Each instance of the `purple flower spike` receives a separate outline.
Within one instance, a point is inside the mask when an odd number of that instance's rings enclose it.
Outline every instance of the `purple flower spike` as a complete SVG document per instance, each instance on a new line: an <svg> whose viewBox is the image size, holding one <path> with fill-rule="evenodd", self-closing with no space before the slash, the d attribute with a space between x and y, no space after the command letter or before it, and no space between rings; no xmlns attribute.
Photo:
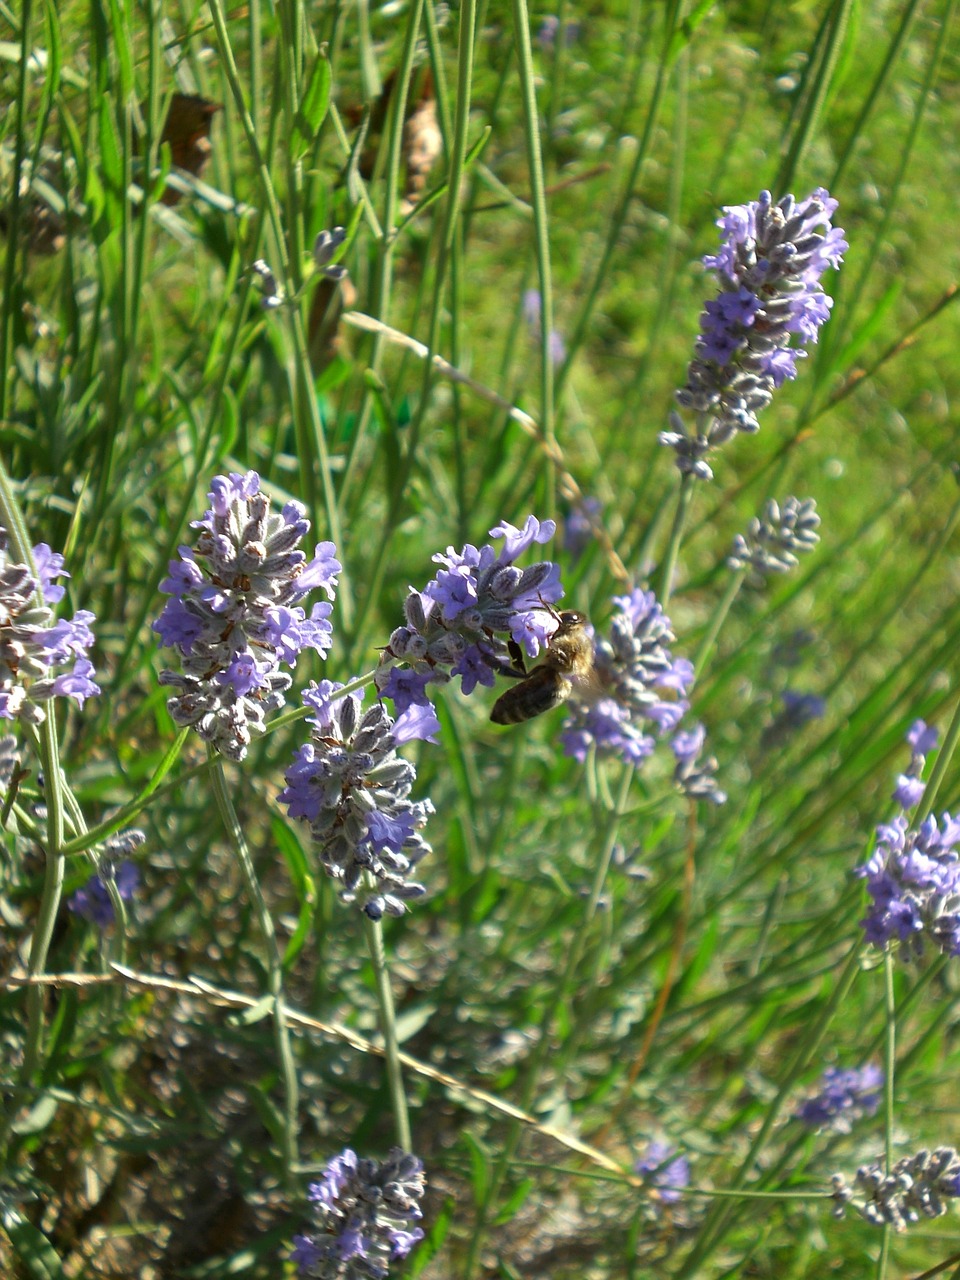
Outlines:
<svg viewBox="0 0 960 1280"><path fill-rule="evenodd" d="M521 569L515 562L534 546L548 542L555 534L555 522L529 516L521 529L504 522L490 531L491 537L503 544L499 549L488 543L479 548L469 544L457 552L452 546L432 558L441 568L420 593L411 587L405 603L406 625L395 629L383 653L375 682L383 695L395 699L398 713L414 701L426 703L426 686L460 676L462 693L470 694L478 684L492 688L496 672L514 664L508 643L510 639L533 658L545 647L559 622L552 604L563 596L558 566L545 560ZM407 668L397 673L397 663Z"/></svg>
<svg viewBox="0 0 960 1280"><path fill-rule="evenodd" d="M53 581L65 575L63 557L42 543L32 550L38 572L35 578L26 564L12 563L8 557L8 532L0 526L0 717L10 719L20 718L37 725L46 718L40 703L56 696L73 698L82 708L85 699L101 692L94 680L94 668L87 655L95 640L91 624L96 620L90 611L80 609L72 619L55 619L49 607L35 604L38 587L47 602L60 602L65 590Z"/></svg>
<svg viewBox="0 0 960 1280"><path fill-rule="evenodd" d="M881 949L899 943L909 959L922 959L927 943L945 955L960 955L960 863L956 847L960 842L960 823L945 812L938 823L932 814L917 828L909 828L907 816L900 814L877 828L877 844L869 860L855 870L855 875L865 880L871 904L861 923L868 941Z"/></svg>
<svg viewBox="0 0 960 1280"><path fill-rule="evenodd" d="M690 1162L682 1155L674 1156L675 1148L659 1141L651 1141L647 1146L644 1156L634 1164L635 1173L643 1175L645 1181L659 1190L659 1199L665 1203L674 1203L682 1199L682 1190L688 1186L690 1181Z"/></svg>
<svg viewBox="0 0 960 1280"><path fill-rule="evenodd" d="M946 1214L950 1200L960 1197L960 1156L954 1147L941 1147L932 1152L923 1148L913 1155L899 1159L888 1171L878 1162L860 1166L851 1187L841 1173L834 1174L831 1180L835 1217L842 1218L849 1205L874 1226L892 1226L899 1233L922 1218L935 1218Z"/></svg>
<svg viewBox="0 0 960 1280"><path fill-rule="evenodd" d="M314 1219L309 1233L295 1236L292 1256L302 1280L387 1280L390 1263L404 1259L425 1234L416 1224L422 1217L420 1203L426 1189L422 1161L395 1147L384 1162L359 1157L349 1148L329 1162L320 1179L311 1185L308 1192Z"/></svg>
<svg viewBox="0 0 960 1280"><path fill-rule="evenodd" d="M424 886L411 879L416 865L432 850L420 833L434 808L429 800L412 802L408 798L417 774L412 764L396 755L398 744L434 734L440 727L431 707L412 703L395 722L379 702L364 710L361 695L335 696L343 686L324 681L321 686L310 685L302 699L315 713L312 739L300 749L285 775L286 786L278 799L288 808L289 816L307 821L326 873L341 886L341 901L357 904L371 919L404 914L407 902L425 893Z"/></svg>
<svg viewBox="0 0 960 1280"><path fill-rule="evenodd" d="M795 1113L798 1119L811 1129L828 1130L835 1133L849 1133L857 1120L874 1115L879 1107L885 1074L879 1067L869 1064L860 1069L844 1070L829 1067L823 1074L819 1092L804 1102Z"/></svg>
<svg viewBox="0 0 960 1280"><path fill-rule="evenodd" d="M830 223L838 202L818 187L805 201L797 202L790 194L775 203L767 190L747 205L727 207L717 223L725 235L718 253L704 257L703 265L717 274L721 292L706 304L693 359L688 366L686 383L677 393L678 405L696 415L696 428L690 432L679 412L670 414L670 430L660 434L660 443L675 450L677 469L700 479L713 478L705 456L739 431L751 434L759 429L758 413L771 401L774 391L797 374L796 360L805 354L791 345L795 334L801 346L817 341L819 329L828 317L832 301L820 288L820 279L828 268L837 268L847 247L842 231Z"/></svg>
<svg viewBox="0 0 960 1280"><path fill-rule="evenodd" d="M256 472L214 477L209 495L210 509L192 527L201 529L196 548L183 547L160 588L171 596L153 627L164 645L179 650L184 672L162 671L159 682L178 691L166 704L177 725L189 725L230 759L243 760L253 733L263 732L266 715L281 708L292 678L280 666L293 667L303 649L313 649L325 657L332 642L331 603L315 603L308 614L301 603L310 591L321 588L332 601L341 569L332 542L319 543L310 561L298 545L311 528L303 507L290 501L279 514L272 513Z"/></svg>
<svg viewBox="0 0 960 1280"><path fill-rule="evenodd" d="M132 828L117 833L104 842L100 872L73 894L68 903L69 909L100 928L104 928L114 923L114 908L107 886L108 881L112 878L121 899L131 903L140 885L139 869L135 863L127 858L117 864L116 859L128 854L144 843L146 837L142 831Z"/></svg>
<svg viewBox="0 0 960 1280"><path fill-rule="evenodd" d="M599 637L595 639L594 670L597 697L574 703L561 735L566 753L582 762L593 745L601 755L616 755L636 767L654 751L656 736L672 732L690 706L684 697L693 683L693 667L688 660L674 658L669 647L675 639L670 622L653 593L638 589L613 599L617 611L610 623L609 638Z"/></svg>

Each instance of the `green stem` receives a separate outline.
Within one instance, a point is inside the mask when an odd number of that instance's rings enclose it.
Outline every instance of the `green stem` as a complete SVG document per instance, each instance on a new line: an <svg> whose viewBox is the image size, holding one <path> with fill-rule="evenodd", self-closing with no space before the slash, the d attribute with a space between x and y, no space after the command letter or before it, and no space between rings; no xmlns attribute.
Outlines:
<svg viewBox="0 0 960 1280"><path fill-rule="evenodd" d="M893 954L888 948L884 955L885 1002L885 1057L884 1112L885 1170L888 1175L893 1165L893 1138L896 1053L896 1007L893 972ZM876 1271L877 1280L884 1280L889 1256L890 1224L886 1223Z"/></svg>
<svg viewBox="0 0 960 1280"><path fill-rule="evenodd" d="M541 300L540 321L541 393L541 425L549 451L544 458L546 492L545 509L548 517L555 515L555 471L551 458L555 445L554 381L550 342L553 326L553 307L548 222L533 60L530 36L530 20L526 0L513 0L513 10L517 61L524 112L525 136L531 187L531 204L533 209L535 241ZM562 34L558 34L557 43L562 46Z"/></svg>
<svg viewBox="0 0 960 1280"><path fill-rule="evenodd" d="M28 69L31 63L32 0L23 0L20 20L21 24L14 146L14 159L11 177L11 188L7 209L6 248L2 308L0 312L0 358L3 362L0 377L0 421L8 417L7 394L8 383L13 386L7 372L13 369L14 318L18 310L17 268L20 246L20 186L27 139L26 112Z"/></svg>
<svg viewBox="0 0 960 1280"><path fill-rule="evenodd" d="M210 773L215 799L238 863L266 945L266 959L276 1046L283 1084L285 1106L282 1139L282 1154L286 1186L292 1187L297 1159L298 1103L298 1083L290 1033L285 1014L282 959L272 917L267 907L248 846L226 782L222 762L209 747L207 752L213 763Z"/></svg>
<svg viewBox="0 0 960 1280"><path fill-rule="evenodd" d="M406 1152L412 1152L412 1142L409 1118L401 1068L397 1035L395 1010L389 972L386 962L383 935L382 921L375 921L364 916L365 935L376 978L377 994L380 1011L381 1033L383 1037L389 1089L393 1111L398 1145Z"/></svg>
<svg viewBox="0 0 960 1280"><path fill-rule="evenodd" d="M697 651L694 661L695 678L699 679L721 628L743 583L746 573L746 569L731 572L724 595L718 603Z"/></svg>
<svg viewBox="0 0 960 1280"><path fill-rule="evenodd" d="M693 477L686 472L682 477L668 545L661 568L659 599L662 608L666 608L672 593L674 577L681 543L693 493Z"/></svg>

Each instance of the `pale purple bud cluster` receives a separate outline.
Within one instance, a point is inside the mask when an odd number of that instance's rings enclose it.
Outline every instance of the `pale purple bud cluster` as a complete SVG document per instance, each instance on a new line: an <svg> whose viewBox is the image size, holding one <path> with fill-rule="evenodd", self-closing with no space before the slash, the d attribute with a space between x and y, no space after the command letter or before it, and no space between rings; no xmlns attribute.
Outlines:
<svg viewBox="0 0 960 1280"><path fill-rule="evenodd" d="M357 904L370 919L403 915L408 901L425 893L425 887L410 878L416 866L432 849L419 833L434 810L430 800L410 802L409 795L417 776L413 765L396 754L399 744L426 736L440 728L431 708L415 703L394 721L379 701L364 710L362 693L338 694L345 686L327 681L311 685L303 694L303 702L313 710L311 741L300 748L285 775L286 786L279 797L292 818L306 819L326 873L341 886L341 901Z"/></svg>
<svg viewBox="0 0 960 1280"><path fill-rule="evenodd" d="M690 730L680 731L670 744L676 758L674 782L688 798L708 801L716 805L723 805L727 799L727 794L718 787L715 776L718 766L715 756L701 756L705 742L706 731L702 724L697 724Z"/></svg>
<svg viewBox="0 0 960 1280"><path fill-rule="evenodd" d="M688 1186L690 1181L690 1166L686 1156L674 1155L676 1148L655 1140L647 1145L644 1156L635 1163L634 1171L643 1176L645 1182L658 1189L660 1202L673 1203L682 1199L682 1190Z"/></svg>
<svg viewBox="0 0 960 1280"><path fill-rule="evenodd" d="M425 685L459 676L463 693L470 694L478 684L493 687L496 672L512 662L504 636L510 638L532 658L546 645L558 624L557 614L549 606L563 595L557 565L545 560L521 570L514 562L534 543L543 544L552 539L556 526L552 519L541 522L531 515L521 530L505 522L490 531L491 537L504 543L497 551L490 543L478 548L469 544L457 553L452 546L432 559L442 567L421 593L411 588L404 605L406 623L394 631L383 653L375 682L385 697L426 702ZM407 666L406 673L392 670L397 663Z"/></svg>
<svg viewBox="0 0 960 1280"><path fill-rule="evenodd" d="M64 588L54 580L65 575L63 557L42 543L32 550L38 574L36 578L27 565L13 562L8 557L9 536L0 526L0 718L21 719L33 724L43 723L45 712L38 704L56 696L72 697L81 707L86 698L101 693L93 678L95 669L86 654L94 643L92 611L79 610L72 619L55 620L51 609L36 602L38 587L44 600L55 604L64 597Z"/></svg>
<svg viewBox="0 0 960 1280"><path fill-rule="evenodd" d="M824 1072L818 1093L805 1101L797 1108L796 1117L810 1129L824 1129L837 1133L849 1133L856 1121L875 1114L879 1106L884 1079L883 1070L874 1065L868 1064L860 1069L842 1070L838 1068L829 1068Z"/></svg>
<svg viewBox="0 0 960 1280"><path fill-rule="evenodd" d="M256 472L214 477L209 496L211 507L192 527L201 529L195 550L181 545L179 561L170 562L170 575L160 587L172 597L153 626L163 645L176 648L182 657L183 674L163 670L159 682L178 691L166 704L177 725L194 727L202 738L232 760L244 759L252 734L264 731L266 715L281 708L292 680L280 665L293 667L301 650L311 647L325 657L331 643L330 603L315 603L308 616L300 603L311 590L322 589L332 601L341 567L332 542L319 543L310 562L298 545L311 528L302 505L288 502L279 514L272 513Z"/></svg>
<svg viewBox="0 0 960 1280"><path fill-rule="evenodd" d="M649 730L662 734L674 730L690 705L683 696L693 682L693 665L686 659L674 658L669 647L675 639L670 622L653 594L637 588L629 594L612 599L617 611L610 623L609 638L596 638L594 649L594 669L599 697L593 701L583 700L575 703L561 733L565 753L582 762L593 744L601 754L615 754L637 766L653 752L656 743Z"/></svg>
<svg viewBox="0 0 960 1280"><path fill-rule="evenodd" d="M905 813L877 827L877 846L868 861L854 872L865 880L871 901L867 915L860 922L868 940L880 949L900 942L908 958L921 959L927 942L946 955L960 955L960 863L956 847L960 842L960 822L944 812L939 823L931 813L917 829L910 828Z"/></svg>
<svg viewBox="0 0 960 1280"><path fill-rule="evenodd" d="M831 1178L835 1217L842 1218L848 1206L852 1206L867 1221L877 1226L891 1225L899 1233L922 1218L938 1218L947 1212L948 1201L960 1197L960 1156L953 1147L939 1147L932 1153L925 1149L896 1162L888 1174L878 1162L858 1168L852 1188L841 1173Z"/></svg>
<svg viewBox="0 0 960 1280"><path fill-rule="evenodd" d="M418 1158L394 1147L384 1162L359 1157L349 1148L329 1161L320 1179L310 1185L308 1195L315 1220L310 1232L295 1237L292 1258L303 1280L387 1280L391 1263L404 1259L423 1237L421 1201L425 1192L424 1166Z"/></svg>
<svg viewBox="0 0 960 1280"><path fill-rule="evenodd" d="M265 310L273 310L282 306L285 299L284 291L266 260L258 258L252 265L250 269L257 277L260 285L261 293L260 306Z"/></svg>
<svg viewBox="0 0 960 1280"><path fill-rule="evenodd" d="M898 941L904 945L909 958L921 959L925 941L931 941L943 954L960 955L960 857L955 846L960 845L960 822L943 813L940 823L930 814L917 830L910 827L905 811L877 828L877 845L871 858L854 873L866 881L871 903L867 916L860 922L869 941L881 948ZM922 799L925 787L922 777L927 753L937 748L938 732L920 719L913 722L905 737L911 749L911 762L906 772L898 776L893 798L903 811L915 807Z"/></svg>
<svg viewBox="0 0 960 1280"><path fill-rule="evenodd" d="M761 740L764 748L772 748L793 735L810 722L823 717L826 710L826 701L820 696L786 689L782 694L783 708L769 725L764 729Z"/></svg>
<svg viewBox="0 0 960 1280"><path fill-rule="evenodd" d="M762 587L771 574L787 572L798 564L797 554L810 552L819 540L818 527L820 523L814 499L799 500L789 496L782 506L772 499L767 501L760 516L751 519L744 534L736 534L727 564L733 570L749 569L749 580L753 586Z"/></svg>
<svg viewBox="0 0 960 1280"><path fill-rule="evenodd" d="M713 477L705 456L739 431L753 433L759 429L758 415L785 380L796 378L796 359L804 353L791 346L794 335L802 346L817 340L819 328L828 317L832 301L820 288L820 279L828 268L838 266L847 247L842 231L829 221L839 204L820 187L799 204L790 194L775 203L767 190L758 199L743 206L728 206L717 223L726 235L717 254L704 257L703 264L719 276L720 293L707 303L685 385L677 393L678 404L696 414L696 430L690 434L679 412L670 414L671 430L661 433L659 442L674 449L679 470L704 480Z"/></svg>
<svg viewBox="0 0 960 1280"><path fill-rule="evenodd" d="M132 828L114 834L104 842L99 871L73 894L68 903L69 909L102 929L114 922L114 909L107 885L112 879L123 902L131 902L140 884L139 868L126 857L146 841L145 833L138 829Z"/></svg>
<svg viewBox="0 0 960 1280"><path fill-rule="evenodd" d="M340 282L348 276L348 269L340 264L333 264L332 260L346 240L346 232L342 226L336 226L331 230L322 230L316 237L313 248L313 258L318 271L327 279L333 282Z"/></svg>
<svg viewBox="0 0 960 1280"><path fill-rule="evenodd" d="M893 794L894 801L903 809L909 809L915 807L923 796L925 785L922 779L926 754L936 748L938 736L936 729L929 728L923 720L919 719L913 723L905 738L911 747L911 762L906 772L898 776L896 789Z"/></svg>

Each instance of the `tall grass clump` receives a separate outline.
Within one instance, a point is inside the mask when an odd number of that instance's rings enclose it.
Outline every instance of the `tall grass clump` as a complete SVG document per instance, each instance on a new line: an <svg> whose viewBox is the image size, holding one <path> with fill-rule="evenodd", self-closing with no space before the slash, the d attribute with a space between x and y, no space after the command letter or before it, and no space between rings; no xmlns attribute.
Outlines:
<svg viewBox="0 0 960 1280"><path fill-rule="evenodd" d="M960 737L956 296L956 3L620 3L588 9L410 3L170 7L24 3L2 9L0 152L0 674L1 871L0 1274L30 1280L129 1277L758 1277L954 1275L960 1266L956 1014L960 936Z"/></svg>

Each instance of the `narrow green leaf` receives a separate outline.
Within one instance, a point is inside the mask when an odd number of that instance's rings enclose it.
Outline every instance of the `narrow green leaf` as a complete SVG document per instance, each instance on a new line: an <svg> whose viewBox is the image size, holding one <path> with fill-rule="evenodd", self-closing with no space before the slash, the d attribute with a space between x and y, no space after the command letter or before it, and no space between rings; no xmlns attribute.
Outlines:
<svg viewBox="0 0 960 1280"><path fill-rule="evenodd" d="M31 1280L66 1280L61 1259L43 1233L13 1209L9 1208L3 1212L2 1225L13 1247L15 1255L23 1264Z"/></svg>
<svg viewBox="0 0 960 1280"><path fill-rule="evenodd" d="M320 125L326 116L329 105L332 79L330 63L322 50L316 57L305 87L303 95L295 116L291 148L295 159L299 159L313 144Z"/></svg>
<svg viewBox="0 0 960 1280"><path fill-rule="evenodd" d="M108 187L119 200L123 196L123 165L118 136L113 122L110 99L106 95L101 99L99 111L99 141L102 172Z"/></svg>

